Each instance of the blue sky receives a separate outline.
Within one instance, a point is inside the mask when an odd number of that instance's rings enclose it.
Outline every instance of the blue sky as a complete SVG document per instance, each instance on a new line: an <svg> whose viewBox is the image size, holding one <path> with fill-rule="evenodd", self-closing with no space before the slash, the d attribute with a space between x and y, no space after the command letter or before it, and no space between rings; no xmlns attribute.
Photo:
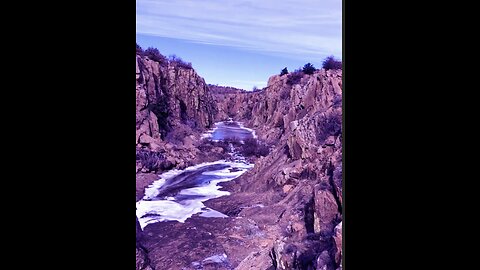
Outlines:
<svg viewBox="0 0 480 270"><path fill-rule="evenodd" d="M158 48L163 55L174 54L191 63L195 69L208 83L231 86L250 90L253 86L262 87L266 86L269 77L280 72L285 67L292 71L308 62L319 68L323 59L330 54L340 60L342 56L342 0L238 0L234 1L224 0L137 0L137 21L136 25L137 43L145 49L150 46Z"/></svg>

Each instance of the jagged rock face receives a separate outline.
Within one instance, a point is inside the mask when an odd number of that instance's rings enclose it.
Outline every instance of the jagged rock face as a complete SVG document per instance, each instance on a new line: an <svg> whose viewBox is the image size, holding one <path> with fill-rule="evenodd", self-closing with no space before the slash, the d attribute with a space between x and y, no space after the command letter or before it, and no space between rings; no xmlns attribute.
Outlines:
<svg viewBox="0 0 480 270"><path fill-rule="evenodd" d="M218 112L215 117L216 121L221 121L225 120L229 118L233 118L238 115L243 115L247 112L243 106L251 103L253 99L251 95L256 95L256 92L251 92L240 89L229 87L218 86L212 85L208 85L211 90L218 109ZM249 118L247 117L241 117L244 118Z"/></svg>
<svg viewBox="0 0 480 270"><path fill-rule="evenodd" d="M339 265L341 264L342 256L342 222L340 222L335 228L333 237L335 242L335 262L338 266Z"/></svg>
<svg viewBox="0 0 480 270"><path fill-rule="evenodd" d="M192 68L183 67L171 62L160 63L151 60L147 57L136 55L136 62L136 143L138 156L138 149L159 152L163 156L156 166L145 164L150 162L137 160L136 171L145 173L176 168L184 168L194 162L199 151L193 144L204 130L212 126L217 109L210 91L203 78L198 75Z"/></svg>
<svg viewBox="0 0 480 270"><path fill-rule="evenodd" d="M342 97L342 72L321 70L311 75L305 75L296 83L291 84L290 75L270 77L267 88L257 92L231 91L217 91L212 98L202 79L190 69L181 70L177 67L164 65L137 57L138 66L137 77L137 145L164 153L168 162L178 167L180 161L194 158L198 149L186 146L193 143L185 141L187 137L177 144L166 142L170 130L184 126L205 127L212 123L230 117L243 122L250 128L254 128L259 138L272 146L270 154L255 161L255 167L240 177L225 184L232 195L211 200L208 206L232 217L240 217L205 223L200 217L192 218L184 223L167 222L150 225L146 228L146 239L136 241L144 244L149 251L148 255L141 245L137 245L137 268L154 266L163 269L172 264L168 255L176 252L191 255L175 259L179 266L173 269L183 269L182 261L190 263L192 259L203 264L203 258L210 256L211 251L228 254L231 265L220 269L230 269L237 266L241 269L249 269L253 266L260 266L264 269L341 269L342 175ZM164 239L171 241L169 245L165 245ZM197 228L190 232L189 228Z"/></svg>
<svg viewBox="0 0 480 270"><path fill-rule="evenodd" d="M140 242L143 235L139 222L137 217L136 222L136 270L152 270L152 268L150 265L150 261L148 257L147 253L144 247L142 246Z"/></svg>
<svg viewBox="0 0 480 270"><path fill-rule="evenodd" d="M269 79L268 86L261 91L253 93L238 92L215 94L218 106L227 112L228 116L240 121L244 121L248 127L254 128L258 137L274 146L270 154L256 161L254 169L242 176L236 181L239 191L263 194L274 192L283 196L282 200L271 203L285 207L284 218L278 220L278 226L289 233L289 237L278 236L275 251L277 269L295 269L301 265L318 269L335 269L340 267L341 249L341 230L338 226L342 219L342 70L320 70L311 75L304 75L296 85L289 82L289 75L281 76L273 76ZM304 240L309 238L318 240Z"/></svg>
<svg viewBox="0 0 480 270"><path fill-rule="evenodd" d="M214 116L216 112L215 103L203 78L198 75L193 69L184 68L174 64L167 63L161 64L144 57L137 55L136 114L136 121L137 131L136 138L137 144L148 145L152 143L159 144L170 130L186 126L200 131L210 127L214 122Z"/></svg>
<svg viewBox="0 0 480 270"><path fill-rule="evenodd" d="M203 130L212 126L216 110L215 103L205 82L193 69L181 67L173 63L159 63L151 60L146 57L136 55L136 135L137 157L137 201L142 197L144 188L156 178L156 174L147 174L156 168L166 170L174 168L184 168L191 164L199 151L192 143ZM143 234L137 219L136 269L152 269L149 256L147 250L142 246L141 241ZM170 142L172 138L179 141ZM176 134L169 138L170 134ZM143 159L137 156L142 155Z"/></svg>

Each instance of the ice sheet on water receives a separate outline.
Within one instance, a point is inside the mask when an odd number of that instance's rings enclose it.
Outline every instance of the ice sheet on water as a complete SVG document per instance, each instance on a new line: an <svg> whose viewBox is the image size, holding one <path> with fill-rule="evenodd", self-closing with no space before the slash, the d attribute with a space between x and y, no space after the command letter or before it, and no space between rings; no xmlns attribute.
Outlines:
<svg viewBox="0 0 480 270"><path fill-rule="evenodd" d="M203 134L201 135L200 139L208 138L213 140L211 141L219 141L220 139L215 138L214 140L213 138L215 133L221 129L229 129L233 132L236 132L239 137L242 137L241 133L247 133L245 134L251 133L252 137L256 139L257 137L255 131L252 129L245 127L243 123L241 122L236 122L238 125L238 127L227 127L223 121L222 122L218 122L214 123L214 127L212 129L208 130ZM231 119L229 119L228 122L235 122Z"/></svg>
<svg viewBox="0 0 480 270"><path fill-rule="evenodd" d="M148 224L161 221L172 220L183 222L194 214L201 213L205 216L226 216L219 212L205 207L203 202L207 200L231 194L228 191L220 191L218 183L232 180L238 177L253 167L253 164L246 163L245 158L236 153L231 154L237 161L229 161L221 160L213 162L204 163L189 167L183 170L179 170L175 169L159 175L159 179L146 188L144 198L137 203L137 214L142 229ZM223 169L204 172L201 175L208 176L216 176L202 186L183 189L178 194L178 198L172 197L168 197L162 200L158 200L150 201L154 198L158 199L159 189L166 184L168 180L173 178L184 172L194 171L210 165L221 164L228 165L228 167ZM201 136L201 138L213 138L213 134L220 128L226 128L224 122L217 122L214 127ZM239 127L231 127L232 132L243 133L251 133L255 139L256 137L254 130L244 127L243 123L237 122ZM228 122L234 122L230 118Z"/></svg>
<svg viewBox="0 0 480 270"><path fill-rule="evenodd" d="M184 172L190 171L194 171L201 168L211 165L220 164L228 165L234 167L243 168L248 169L253 167L253 164L248 164L233 162L229 162L222 160L211 162L202 163L194 166L187 167L183 170L174 169L159 175L159 180L155 181L145 189L145 194L143 200L148 200L154 198L158 195L158 189L164 185L166 181L174 177L179 175ZM223 169L219 171L224 171Z"/></svg>
<svg viewBox="0 0 480 270"><path fill-rule="evenodd" d="M205 207L204 201L222 196L229 195L229 192L219 190L221 187L217 185L218 183L232 180L243 174L249 169L253 167L253 164L248 164L241 162L233 162L220 160L220 161L204 163L189 167L184 170L173 170L159 176L161 178L146 189L144 199L137 202L137 216L142 229L149 224L162 221L174 220L182 223L196 213L206 212L204 217L227 217L219 212ZM151 201L150 199L155 197L158 192L158 188L164 185L167 180L180 174L186 171L193 171L213 164L221 164L228 165L228 167L202 174L207 175L218 176L205 185L201 186L183 189L178 193L179 197L188 198L192 199L175 200L175 197L168 197L162 200L157 200ZM234 167L239 171L229 171ZM189 197L184 195L191 195Z"/></svg>
<svg viewBox="0 0 480 270"><path fill-rule="evenodd" d="M256 139L257 138L256 134L254 130L246 127L242 124L244 123L238 122L240 127L241 128L251 132L253 137L254 138Z"/></svg>

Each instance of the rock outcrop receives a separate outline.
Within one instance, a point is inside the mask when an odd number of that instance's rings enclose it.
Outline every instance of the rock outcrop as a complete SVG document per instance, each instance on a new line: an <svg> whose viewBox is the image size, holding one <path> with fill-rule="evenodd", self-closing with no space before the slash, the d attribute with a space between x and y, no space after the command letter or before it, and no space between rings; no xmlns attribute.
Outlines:
<svg viewBox="0 0 480 270"><path fill-rule="evenodd" d="M255 266L264 269L317 269L332 270L341 269L342 227L342 71L320 70L310 75L299 73L270 77L266 88L255 92L209 87L192 69L166 62L162 64L137 55L137 132L136 136L137 152L146 162L137 162L137 201L141 196L140 192L155 176L148 168L152 163L163 170L186 167L198 162L198 156L210 149L209 155L222 149L213 145L198 150L199 134L215 122L232 118L254 129L259 139L271 146L270 154L255 159L255 168L234 180L222 184L232 195L207 201L205 205L232 217L208 221L196 215L184 223L172 222L162 222L149 225L145 229L145 234L137 227L137 269L195 269L204 267L210 269L250 269Z"/></svg>
<svg viewBox="0 0 480 270"><path fill-rule="evenodd" d="M147 252L146 250L141 243L141 238L143 237L143 233L140 226L139 222L137 217L136 222L136 270L155 270L151 267L150 262L150 258L149 260Z"/></svg>
<svg viewBox="0 0 480 270"><path fill-rule="evenodd" d="M274 146L272 152L267 156L257 160L253 169L226 186L235 192L257 193L259 198L264 198L262 203L271 208L281 207L285 210L275 225L288 234L276 236L275 245L270 247L274 265L279 269L338 269L341 264L342 179L342 70L319 70L311 75L304 75L296 82L292 82L289 75L271 77L268 82L268 86L261 91L248 93L237 91L213 95L220 110L227 110L224 115L216 115L220 118L231 117L235 120L246 122L246 126L254 129L259 138ZM239 214L260 222L257 216L242 210Z"/></svg>
<svg viewBox="0 0 480 270"><path fill-rule="evenodd" d="M148 57L136 55L138 71L136 93L136 104L137 144L141 143L140 136L150 137L154 140L159 138L164 139L167 134L174 129L180 126L187 126L195 130L201 131L209 127L213 124L214 116L216 112L215 104L208 88L203 78L198 75L194 69L186 68L170 62L162 64L151 60Z"/></svg>
<svg viewBox="0 0 480 270"><path fill-rule="evenodd" d="M158 178L156 174L160 171L176 168L184 168L194 163L198 163L197 156L200 151L194 144L204 130L213 126L216 109L212 96L204 80L192 68L170 61L159 62L151 60L147 56L136 55L136 115L137 183L136 197L137 201L142 198L145 187ZM141 243L143 233L137 222L136 270L147 270L152 269L148 252Z"/></svg>
<svg viewBox="0 0 480 270"><path fill-rule="evenodd" d="M137 55L136 104L136 141L137 149L142 149L162 153L162 166L166 169L188 166L187 162L195 159L195 149L193 142L198 140L198 135L206 129L211 127L217 110L211 94L203 78L198 75L195 70L170 61L166 61L162 63L150 60L149 57ZM137 164L137 172L142 170L146 172L151 171L140 160Z"/></svg>

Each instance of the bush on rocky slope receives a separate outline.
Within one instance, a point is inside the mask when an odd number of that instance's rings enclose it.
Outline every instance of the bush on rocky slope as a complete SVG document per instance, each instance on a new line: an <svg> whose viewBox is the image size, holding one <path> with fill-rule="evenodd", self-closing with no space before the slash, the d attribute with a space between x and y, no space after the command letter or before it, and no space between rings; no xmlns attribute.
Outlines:
<svg viewBox="0 0 480 270"><path fill-rule="evenodd" d="M201 151L204 152L210 152L213 148L218 147L222 148L224 152L228 152L229 150L229 143L226 141L214 141L208 138L204 138L206 139L202 139L200 143L197 148Z"/></svg>
<svg viewBox="0 0 480 270"><path fill-rule="evenodd" d="M333 112L328 114L321 117L320 116L319 122L319 126L320 126L318 135L317 139L319 140L320 144L323 144L328 137L331 136L337 136L341 134L342 130L342 116L340 112L335 111Z"/></svg>
<svg viewBox="0 0 480 270"><path fill-rule="evenodd" d="M137 42L136 45L136 54L143 55L144 52L140 45L139 46Z"/></svg>
<svg viewBox="0 0 480 270"><path fill-rule="evenodd" d="M168 61L167 60L166 57L161 54L157 48L149 47L144 51L144 55L148 57L148 58L152 60L160 63L164 63Z"/></svg>
<svg viewBox="0 0 480 270"><path fill-rule="evenodd" d="M193 69L192 64L189 62L184 61L183 59L175 55L170 55L169 57L169 61L177 66L188 69Z"/></svg>
<svg viewBox="0 0 480 270"><path fill-rule="evenodd" d="M288 75L288 78L286 82L288 85L292 85L300 83L301 80L303 76L304 75L302 71L296 70Z"/></svg>
<svg viewBox="0 0 480 270"><path fill-rule="evenodd" d="M165 137L165 140L172 143L176 144L180 144L183 142L184 138L193 134L194 133L192 129L192 128L187 125L181 124L170 129L170 130Z"/></svg>
<svg viewBox="0 0 480 270"><path fill-rule="evenodd" d="M312 74L316 71L316 68L310 63L308 63L304 65L303 70L302 68L303 73L311 75Z"/></svg>
<svg viewBox="0 0 480 270"><path fill-rule="evenodd" d="M136 152L136 160L140 162L147 171L156 171L162 168L162 164L165 160L165 158L161 153L148 150L144 149L137 149Z"/></svg>
<svg viewBox="0 0 480 270"><path fill-rule="evenodd" d="M240 150L240 151L244 156L249 157L254 156L258 157L262 156L266 156L268 155L270 151L268 146L262 143L260 143L257 139L251 138L247 138L249 139L245 139L243 144L241 145Z"/></svg>
<svg viewBox="0 0 480 270"><path fill-rule="evenodd" d="M335 59L334 56L328 56L323 62L322 66L325 70L329 70L330 69L335 70L342 69L342 62Z"/></svg>

